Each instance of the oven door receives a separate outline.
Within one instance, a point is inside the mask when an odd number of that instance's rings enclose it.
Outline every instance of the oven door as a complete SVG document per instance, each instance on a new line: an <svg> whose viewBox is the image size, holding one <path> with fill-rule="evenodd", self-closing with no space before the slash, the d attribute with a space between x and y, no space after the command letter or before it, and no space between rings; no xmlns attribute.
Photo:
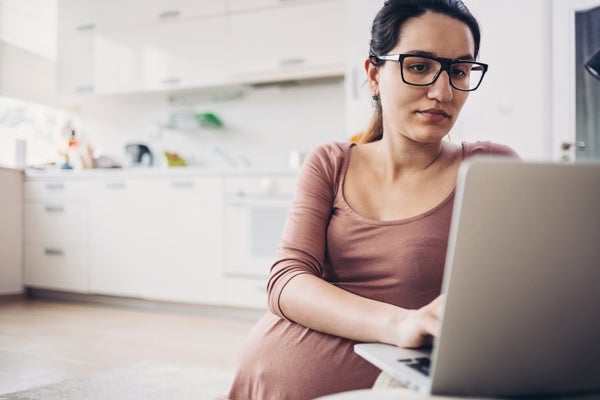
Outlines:
<svg viewBox="0 0 600 400"><path fill-rule="evenodd" d="M227 277L248 278L259 278L266 282L270 268L274 260L281 238L287 216L292 200L290 196L272 195L265 194L252 196L237 195L227 199L225 214L225 273Z"/></svg>

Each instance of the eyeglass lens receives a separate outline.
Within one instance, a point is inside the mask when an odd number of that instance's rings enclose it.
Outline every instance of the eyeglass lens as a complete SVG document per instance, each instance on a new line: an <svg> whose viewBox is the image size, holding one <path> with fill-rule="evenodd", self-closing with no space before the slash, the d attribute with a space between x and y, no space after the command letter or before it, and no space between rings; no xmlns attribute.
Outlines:
<svg viewBox="0 0 600 400"><path fill-rule="evenodd" d="M406 83L416 85L431 85L438 75L442 66L440 62L432 59L415 56L408 56L401 62L403 79ZM451 63L447 70L451 84L457 89L466 90L471 90L476 88L482 79L484 74L484 70L482 66L475 63L466 62Z"/></svg>

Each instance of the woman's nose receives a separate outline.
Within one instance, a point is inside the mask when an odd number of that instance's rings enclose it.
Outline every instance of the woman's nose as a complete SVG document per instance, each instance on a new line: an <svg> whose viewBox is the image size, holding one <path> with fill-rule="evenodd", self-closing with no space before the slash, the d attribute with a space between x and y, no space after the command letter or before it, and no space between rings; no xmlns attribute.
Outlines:
<svg viewBox="0 0 600 400"><path fill-rule="evenodd" d="M429 87L428 96L429 98L437 100L441 102L447 102L452 100L454 95L452 86L451 86L449 78L447 71L442 71L433 84Z"/></svg>

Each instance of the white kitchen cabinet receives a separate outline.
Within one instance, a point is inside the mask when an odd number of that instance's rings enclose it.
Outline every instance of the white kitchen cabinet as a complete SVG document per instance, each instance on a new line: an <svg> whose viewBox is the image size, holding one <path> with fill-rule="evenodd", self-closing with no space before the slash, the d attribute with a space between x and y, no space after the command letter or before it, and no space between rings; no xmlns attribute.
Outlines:
<svg viewBox="0 0 600 400"><path fill-rule="evenodd" d="M137 81L138 90L144 91L163 90L167 89L219 85L225 83L227 77L223 62L226 50L226 21L224 16L216 16L199 19L169 23L154 24L104 35L104 39L125 48L131 56L131 60L127 65L115 70L115 75L124 69L133 71ZM111 89L114 93L116 88Z"/></svg>
<svg viewBox="0 0 600 400"><path fill-rule="evenodd" d="M90 289L93 293L183 302L220 304L222 300L222 178L215 177L175 178L171 177L149 178L145 177L103 180L95 183L91 208L91 254Z"/></svg>
<svg viewBox="0 0 600 400"><path fill-rule="evenodd" d="M22 236L23 224L22 220L23 198L23 177L21 171L10 169L0 168L0 189L2 193L0 199L0 294L13 294L22 292Z"/></svg>
<svg viewBox="0 0 600 400"><path fill-rule="evenodd" d="M58 78L59 92L67 95L128 93L190 87L219 85L226 81L227 75L221 61L225 58L226 36L226 24L224 16L217 16L194 20L152 24L120 31L67 37L60 40L58 55Z"/></svg>
<svg viewBox="0 0 600 400"><path fill-rule="evenodd" d="M60 94L87 94L94 93L95 89L94 70L94 37L90 35L83 35L60 40L57 49L57 88Z"/></svg>
<svg viewBox="0 0 600 400"><path fill-rule="evenodd" d="M140 205L146 214L152 216L152 225L144 231L145 259L142 279L142 296L155 299L171 301L211 304L223 304L223 242L222 238L223 214L223 179L217 175L211 177L167 178L144 182L155 195Z"/></svg>
<svg viewBox="0 0 600 400"><path fill-rule="evenodd" d="M141 293L144 260L139 257L144 254L145 245L144 236L146 231L153 228L152 217L143 212L143 204L152 194L145 191L139 184L138 179L120 177L99 179L91 182L90 197L90 292L98 294L139 297Z"/></svg>
<svg viewBox="0 0 600 400"><path fill-rule="evenodd" d="M40 288L81 292L85 293L88 289L89 254L88 249L88 212L87 183L82 181L53 180L49 181L25 182L24 227L24 286Z"/></svg>
<svg viewBox="0 0 600 400"><path fill-rule="evenodd" d="M105 1L87 0L60 0L59 4L58 91L63 95L112 94L205 87L295 79L340 76L344 74L345 58L346 15L345 0L332 0L254 1L247 4L234 2L229 13L225 1L199 0L154 0L142 3L138 0Z"/></svg>
<svg viewBox="0 0 600 400"><path fill-rule="evenodd" d="M233 82L256 82L343 75L346 58L346 13L345 2L341 0L330 0L311 3L294 2L285 7L268 8L243 13L231 14L229 21L229 33L230 41L227 62L229 66L230 77Z"/></svg>
<svg viewBox="0 0 600 400"><path fill-rule="evenodd" d="M155 23L208 16L221 15L226 12L225 0L91 0L59 0L58 7L58 33L59 37L92 32L102 33Z"/></svg>
<svg viewBox="0 0 600 400"><path fill-rule="evenodd" d="M63 95L108 94L126 93L223 84L226 74L221 61L225 56L226 34L225 5L223 1L203 1L181 0L173 2L154 0L147 4L136 0L112 1L77 1L65 0L60 3L59 14L64 22L58 25L66 27L59 37L57 49L58 71L58 92Z"/></svg>
<svg viewBox="0 0 600 400"><path fill-rule="evenodd" d="M276 7L286 6L291 5L298 3L317 2L323 0L229 0L229 10L234 13L263 8Z"/></svg>

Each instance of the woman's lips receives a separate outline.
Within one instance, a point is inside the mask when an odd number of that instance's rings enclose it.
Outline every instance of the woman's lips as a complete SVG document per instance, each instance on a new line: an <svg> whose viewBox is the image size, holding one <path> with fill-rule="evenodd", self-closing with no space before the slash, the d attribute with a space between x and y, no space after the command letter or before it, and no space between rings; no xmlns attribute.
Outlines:
<svg viewBox="0 0 600 400"><path fill-rule="evenodd" d="M441 121L445 119L450 118L449 114L442 110L436 109L430 109L426 110L422 110L417 112L427 119L434 122Z"/></svg>

